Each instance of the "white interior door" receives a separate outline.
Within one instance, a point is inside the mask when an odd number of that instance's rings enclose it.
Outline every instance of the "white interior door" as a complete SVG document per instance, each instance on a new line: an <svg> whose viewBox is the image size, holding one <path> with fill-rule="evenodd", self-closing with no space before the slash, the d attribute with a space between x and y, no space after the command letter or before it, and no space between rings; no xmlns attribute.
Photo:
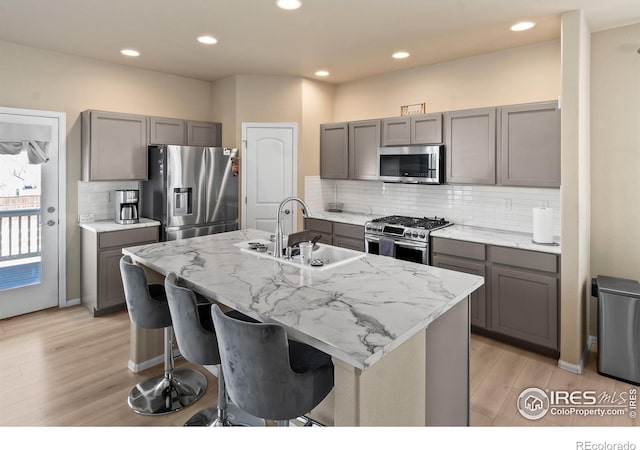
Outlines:
<svg viewBox="0 0 640 450"><path fill-rule="evenodd" d="M248 123L243 125L243 141L245 145L242 159L243 181L243 194L245 201L243 205L243 228L253 228L275 233L277 209L281 201L287 197L296 195L297 169L297 124L270 124ZM296 223L298 204L287 204L283 216L283 234L290 234L294 229Z"/></svg>
<svg viewBox="0 0 640 450"><path fill-rule="evenodd" d="M36 111L14 110L3 107L0 111L0 122L43 125L50 129L50 143L47 151L48 161L38 165L29 165L25 151L15 155L0 155L0 231L0 319L60 305L59 294L65 292L60 286L60 237L62 233L59 222L60 194L64 180L59 180L60 148L60 131L66 129L64 115L58 112L59 117L46 116Z"/></svg>

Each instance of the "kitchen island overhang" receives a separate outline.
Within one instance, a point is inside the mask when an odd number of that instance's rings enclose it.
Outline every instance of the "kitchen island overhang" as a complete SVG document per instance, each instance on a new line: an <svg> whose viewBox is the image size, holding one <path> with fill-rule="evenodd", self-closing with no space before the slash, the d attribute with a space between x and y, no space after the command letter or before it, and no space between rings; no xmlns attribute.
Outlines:
<svg viewBox="0 0 640 450"><path fill-rule="evenodd" d="M331 355L336 365L336 384L333 397L333 418L323 417L324 421L339 425L387 425L468 424L469 315L468 296L485 282L481 277L374 255L370 255L329 270L315 271L311 267L302 269L243 251L235 244L249 240L268 239L270 233L250 229L123 249L136 262L163 276L171 272L177 273L190 288L224 305L264 322L275 322L285 326L290 337L311 345ZM460 417L442 422L429 411L429 397L436 395L435 389L441 392L464 392L466 421ZM432 386L436 378L453 386ZM464 407L459 404L457 416ZM379 389L378 395L368 393ZM379 407L384 410L372 414ZM463 401L452 399L455 404Z"/></svg>

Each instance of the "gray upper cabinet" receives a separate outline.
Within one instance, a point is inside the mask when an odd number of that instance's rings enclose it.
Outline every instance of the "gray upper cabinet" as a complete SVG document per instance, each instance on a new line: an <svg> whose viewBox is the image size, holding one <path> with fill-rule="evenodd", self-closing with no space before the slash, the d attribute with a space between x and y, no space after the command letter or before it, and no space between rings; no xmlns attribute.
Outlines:
<svg viewBox="0 0 640 450"><path fill-rule="evenodd" d="M433 113L424 115L412 116L406 116L382 119L381 123L382 127L382 146L398 146L440 143L442 142L442 113Z"/></svg>
<svg viewBox="0 0 640 450"><path fill-rule="evenodd" d="M444 137L446 153L447 183L458 183L496 185L496 108L482 108L478 109L448 112L444 114Z"/></svg>
<svg viewBox="0 0 640 450"><path fill-rule="evenodd" d="M89 110L81 113L82 131L82 181L129 180L145 180L147 176L147 117L136 115Z"/></svg>
<svg viewBox="0 0 640 450"><path fill-rule="evenodd" d="M324 124L320 125L320 174L321 178L332 179L349 179L349 164L348 127L348 123L335 123L333 124Z"/></svg>
<svg viewBox="0 0 640 450"><path fill-rule="evenodd" d="M381 120L382 132L382 146L403 146L411 144L411 118L407 116L401 116L403 117L386 118Z"/></svg>
<svg viewBox="0 0 640 450"><path fill-rule="evenodd" d="M431 144L443 142L442 123L442 113L432 113L428 114L415 116L411 116L411 144Z"/></svg>
<svg viewBox="0 0 640 450"><path fill-rule="evenodd" d="M186 121L187 136L186 139L186 145L191 146L199 146L220 147L222 144L221 134L221 123L190 121Z"/></svg>
<svg viewBox="0 0 640 450"><path fill-rule="evenodd" d="M191 121L179 119L155 117L149 117L149 145L184 145L206 147L219 147L222 145L221 141L221 124L213 122L205 122Z"/></svg>
<svg viewBox="0 0 640 450"><path fill-rule="evenodd" d="M186 142L186 134L185 121L180 119L165 118L157 117L149 117L149 145L160 145L164 144L171 145L184 145Z"/></svg>
<svg viewBox="0 0 640 450"><path fill-rule="evenodd" d="M378 150L381 140L381 120L364 120L366 121L349 122L348 126L349 130L349 178L363 180L377 180L377 168Z"/></svg>
<svg viewBox="0 0 640 450"><path fill-rule="evenodd" d="M503 107L499 109L500 119L500 134L499 149L501 160L501 184L512 186L560 187L560 111L555 101Z"/></svg>

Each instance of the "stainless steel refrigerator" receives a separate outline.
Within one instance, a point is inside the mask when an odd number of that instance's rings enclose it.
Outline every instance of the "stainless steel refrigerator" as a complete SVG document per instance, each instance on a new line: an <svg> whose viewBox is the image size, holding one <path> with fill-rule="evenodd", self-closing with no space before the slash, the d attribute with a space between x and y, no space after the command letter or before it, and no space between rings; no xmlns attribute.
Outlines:
<svg viewBox="0 0 640 450"><path fill-rule="evenodd" d="M173 240L230 231L238 229L238 172L237 149L231 148L163 145L149 147L149 169L148 180L141 183L142 216L161 221L161 240Z"/></svg>

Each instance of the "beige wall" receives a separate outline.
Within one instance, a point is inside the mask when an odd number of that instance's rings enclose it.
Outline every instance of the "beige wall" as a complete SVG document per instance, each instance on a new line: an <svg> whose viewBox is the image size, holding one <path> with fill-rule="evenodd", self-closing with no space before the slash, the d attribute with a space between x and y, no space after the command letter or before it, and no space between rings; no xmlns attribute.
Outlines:
<svg viewBox="0 0 640 450"><path fill-rule="evenodd" d="M298 123L298 171L297 192L299 196L304 196L304 176L319 174L319 124L333 121L333 97L334 87L328 84L296 77L278 76L236 75L212 83L212 98L213 120L222 121L224 145L242 148L242 124L247 122L280 123ZM299 215L299 228L302 224L302 219ZM233 136L233 141L229 140L229 136Z"/></svg>
<svg viewBox="0 0 640 450"><path fill-rule="evenodd" d="M629 26L600 32L592 34L591 71L591 227L591 276L606 275L640 280L640 97L640 55L636 52L640 45L640 23ZM591 327L590 333L596 336L594 301L592 301Z"/></svg>
<svg viewBox="0 0 640 450"><path fill-rule="evenodd" d="M562 279L561 288L561 363L568 364L567 368L578 369L586 342L586 307L590 292L590 183L589 97L590 93L589 84L590 33L582 11L573 11L562 15L562 98L561 175L562 179L561 192Z"/></svg>
<svg viewBox="0 0 640 450"><path fill-rule="evenodd" d="M211 103L212 111L211 120L222 123L222 143L223 147L239 147L236 141L236 76L231 76L212 83L212 99Z"/></svg>
<svg viewBox="0 0 640 450"><path fill-rule="evenodd" d="M400 115L400 105L426 102L427 112L432 112L557 99L560 94L560 42L555 41L542 44L482 55L373 77L340 85L336 89L334 121L344 121L393 116Z"/></svg>
<svg viewBox="0 0 640 450"><path fill-rule="evenodd" d="M0 41L0 52L2 63L0 90L0 105L7 107L58 111L67 113L67 176L66 189L67 211L67 299L80 298L80 233L77 224L77 182L80 177L80 112L86 109L93 109L199 120L206 121L211 119L211 83L143 70L22 46Z"/></svg>

